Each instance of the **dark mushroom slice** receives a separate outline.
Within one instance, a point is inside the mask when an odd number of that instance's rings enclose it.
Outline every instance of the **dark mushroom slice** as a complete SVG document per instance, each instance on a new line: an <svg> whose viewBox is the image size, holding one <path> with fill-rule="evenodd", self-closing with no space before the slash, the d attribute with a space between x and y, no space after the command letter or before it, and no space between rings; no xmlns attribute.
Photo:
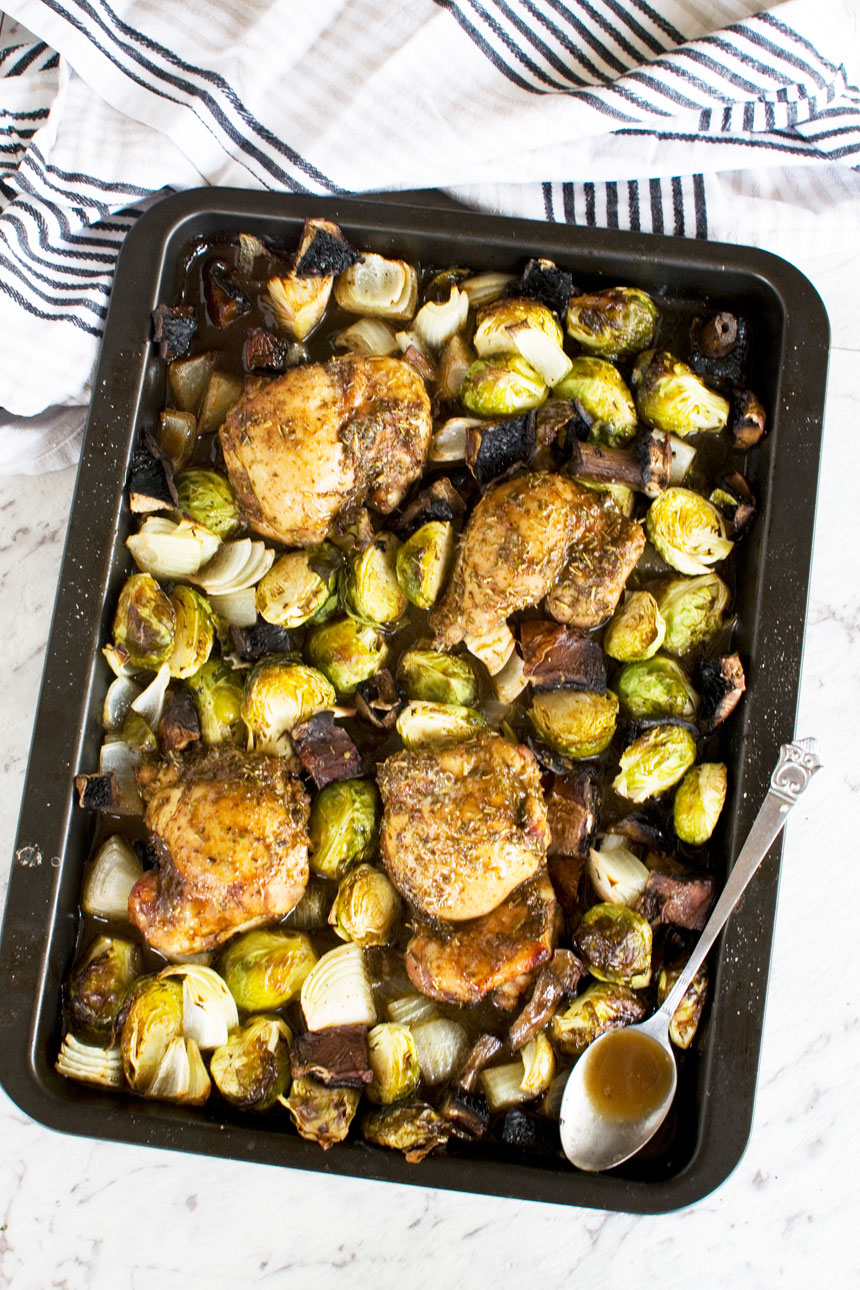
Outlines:
<svg viewBox="0 0 860 1290"><path fill-rule="evenodd" d="M178 507L178 498L175 486L172 460L157 444L149 433L145 433L133 451L129 469L128 480L129 505L132 512L143 514Z"/></svg>
<svg viewBox="0 0 860 1290"><path fill-rule="evenodd" d="M429 383L434 383L438 377L435 365L419 346L415 344L408 344L402 355L402 360L414 368L423 379Z"/></svg>
<svg viewBox="0 0 860 1290"><path fill-rule="evenodd" d="M533 1156L561 1156L561 1149L557 1122L546 1117L515 1107L507 1111L501 1128L501 1140L506 1145Z"/></svg>
<svg viewBox="0 0 860 1290"><path fill-rule="evenodd" d="M731 537L734 541L743 536L751 527L756 511L756 502L747 480L740 472L732 472L722 476L717 486L710 494L710 500L731 524Z"/></svg>
<svg viewBox="0 0 860 1290"><path fill-rule="evenodd" d="M276 375L309 360L308 350L303 344L260 327L255 327L248 330L243 348L243 363L246 370L269 372Z"/></svg>
<svg viewBox="0 0 860 1290"><path fill-rule="evenodd" d="M170 752L181 751L200 740L201 730L197 709L191 694L185 689L169 689L166 695L163 712L157 728L157 734L160 751L164 757Z"/></svg>
<svg viewBox="0 0 860 1290"><path fill-rule="evenodd" d="M490 1117L488 1104L484 1094L477 1092L470 1092L463 1088L451 1088L445 1095L438 1109L443 1118L471 1137L482 1138L488 1130Z"/></svg>
<svg viewBox="0 0 860 1290"><path fill-rule="evenodd" d="M369 1059L366 1026L334 1026L318 1031L297 1034L293 1042L290 1056L291 1072L294 1079L310 1077L329 1087L362 1089L372 1082L373 1074Z"/></svg>
<svg viewBox="0 0 860 1290"><path fill-rule="evenodd" d="M361 252L350 245L337 225L323 219L310 219L305 222L302 240L298 251L294 271L298 278L321 277L339 274L364 258Z"/></svg>
<svg viewBox="0 0 860 1290"><path fill-rule="evenodd" d="M153 327L153 338L159 345L159 356L168 361L186 355L197 328L196 309L190 305L169 306L161 302L152 313Z"/></svg>
<svg viewBox="0 0 860 1290"><path fill-rule="evenodd" d="M557 855L587 857L595 826L598 794L594 773L586 769L578 769L568 774L556 776L552 785L546 796L549 827L552 839L548 852L550 856Z"/></svg>
<svg viewBox="0 0 860 1290"><path fill-rule="evenodd" d="M234 277L229 265L224 260L214 259L206 262L202 274L204 296L209 317L216 327L223 328L250 311L251 303Z"/></svg>
<svg viewBox="0 0 860 1290"><path fill-rule="evenodd" d="M398 690L391 672L387 669L382 669L372 676L358 685L353 696L357 714L372 725L379 729L392 729L405 702Z"/></svg>
<svg viewBox="0 0 860 1290"><path fill-rule="evenodd" d="M690 930L701 931L704 927L709 913L717 893L717 879L711 874L670 874L657 869L650 871L645 889L636 904L636 910L644 916L652 926L665 924Z"/></svg>
<svg viewBox="0 0 860 1290"><path fill-rule="evenodd" d="M516 1052L547 1026L565 994L574 992L586 970L585 966L572 951L556 950L552 960L539 973L531 998L510 1028L508 1037L511 1049Z"/></svg>
<svg viewBox="0 0 860 1290"><path fill-rule="evenodd" d="M459 1073L458 1082L459 1088L469 1093L474 1092L481 1071L502 1051L503 1043L497 1036L485 1032L478 1038L467 1053Z"/></svg>
<svg viewBox="0 0 860 1290"><path fill-rule="evenodd" d="M699 317L694 319L690 329L690 365L693 371L720 385L727 386L740 384L744 378L748 348L748 327L745 319L727 311L722 311L705 318Z"/></svg>
<svg viewBox="0 0 860 1290"><path fill-rule="evenodd" d="M510 297L531 299L542 303L564 320L570 299L574 292L572 276L569 272L558 268L553 261L541 258L531 258L526 264L521 276L505 287L505 296Z"/></svg>
<svg viewBox="0 0 860 1290"><path fill-rule="evenodd" d="M259 661L267 655L275 653L289 653L291 648L290 635L286 628L263 621L259 621L249 627L230 626L230 636L235 652L243 662L254 663Z"/></svg>
<svg viewBox="0 0 860 1290"><path fill-rule="evenodd" d="M523 661L523 675L537 688L566 687L604 694L607 687L605 659L600 645L592 638L574 628L546 620L529 620L522 621L520 628L520 650Z"/></svg>
<svg viewBox="0 0 860 1290"><path fill-rule="evenodd" d="M504 420L469 426L466 431L466 444L465 459L480 488L484 488L518 466L527 464L536 447L535 419L530 413Z"/></svg>
<svg viewBox="0 0 860 1290"><path fill-rule="evenodd" d="M547 862L550 878L558 900L563 909L569 914L578 907L580 888L586 861L586 856L555 855L549 857Z"/></svg>
<svg viewBox="0 0 860 1290"><path fill-rule="evenodd" d="M699 724L703 733L709 734L725 721L737 706L746 687L744 671L739 655L735 653L714 658L704 658L700 664L697 678L701 693L699 713Z"/></svg>
<svg viewBox="0 0 860 1290"><path fill-rule="evenodd" d="M612 448L590 443L581 443L575 437L570 447L570 460L567 470L576 476L595 483L622 484L653 499L668 486L672 467L672 449L670 438L644 434L630 448Z"/></svg>
<svg viewBox="0 0 860 1290"><path fill-rule="evenodd" d="M458 491L447 477L441 477L419 493L403 510L395 527L396 534L405 540L426 523L436 521L453 523L465 513L466 503Z"/></svg>
<svg viewBox="0 0 860 1290"><path fill-rule="evenodd" d="M766 425L766 415L764 407L758 396L748 389L737 389L735 393L731 426L731 430L736 447L746 449L755 445L764 437Z"/></svg>
<svg viewBox="0 0 860 1290"><path fill-rule="evenodd" d="M650 850L661 854L669 852L670 846L669 837L665 829L659 824L642 815L633 813L611 823L611 834L619 834L638 844L646 847Z"/></svg>
<svg viewBox="0 0 860 1290"><path fill-rule="evenodd" d="M105 774L83 774L75 776L75 786L79 796L79 805L85 809L114 811L121 802L115 774L112 770Z"/></svg>
<svg viewBox="0 0 860 1290"><path fill-rule="evenodd" d="M317 788L339 779L360 778L366 773L365 759L347 732L336 724L333 713L328 709L314 714L307 720L294 726L290 734L291 741L305 770L311 775Z"/></svg>

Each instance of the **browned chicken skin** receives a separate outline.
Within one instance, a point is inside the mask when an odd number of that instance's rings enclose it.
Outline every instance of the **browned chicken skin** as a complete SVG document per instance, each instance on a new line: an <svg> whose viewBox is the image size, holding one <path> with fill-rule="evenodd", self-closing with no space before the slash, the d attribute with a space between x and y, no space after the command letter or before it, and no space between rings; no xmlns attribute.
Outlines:
<svg viewBox="0 0 860 1290"><path fill-rule="evenodd" d="M642 527L622 517L615 506L569 478L558 474L529 472L491 488L475 508L464 533L447 593L430 618L438 648L449 649L463 639L481 637L497 629L510 614L539 602L561 579L578 586L582 595L592 594L595 602L602 589L602 603L616 603L635 558L615 590L624 560L615 560L602 549L610 541L621 541L632 549L638 541L644 547ZM576 575L567 575L570 560ZM612 572L612 586L606 576Z"/></svg>
<svg viewBox="0 0 860 1290"><path fill-rule="evenodd" d="M386 515L395 508L422 470L432 431L430 402L422 378L407 364L395 358L366 358L351 354L296 368L258 388L251 386L228 416L220 432L226 466L252 530L290 546L309 546L323 541L337 518L364 503Z"/></svg>
<svg viewBox="0 0 860 1290"><path fill-rule="evenodd" d="M143 766L138 777L146 806L145 821L159 858L159 869L148 871L133 888L129 900L129 917L152 947L168 955L183 955L216 948L237 932L284 917L298 902L308 881L308 797L299 779L289 773L282 758L243 753L232 747L220 746L190 754L172 754L163 762Z"/></svg>
<svg viewBox="0 0 860 1290"><path fill-rule="evenodd" d="M547 609L557 621L584 629L600 625L612 615L624 589L626 582L642 553L646 540L642 526L624 516L610 497L598 497L592 507L591 518L571 550L568 561L547 598Z"/></svg>
<svg viewBox="0 0 860 1290"><path fill-rule="evenodd" d="M424 994L441 1001L462 1004L475 1004L492 992L495 1003L505 1008L513 1007L530 982L534 969L551 958L560 930L560 911L546 870L542 869L536 877L523 884L494 910L483 917L453 926L420 925L410 940L406 952L406 969L414 985Z"/></svg>
<svg viewBox="0 0 860 1290"><path fill-rule="evenodd" d="M490 732L454 746L396 753L378 768L377 776L384 807L380 841L381 854L393 883L409 902L431 918L458 921L476 918L493 911L517 886L534 875L544 860L549 837L539 769L530 751Z"/></svg>

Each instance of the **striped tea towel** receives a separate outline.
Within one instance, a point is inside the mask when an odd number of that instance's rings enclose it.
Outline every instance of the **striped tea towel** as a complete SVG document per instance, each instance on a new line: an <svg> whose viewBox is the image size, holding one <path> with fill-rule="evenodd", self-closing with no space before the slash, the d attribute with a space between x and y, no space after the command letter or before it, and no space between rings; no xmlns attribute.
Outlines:
<svg viewBox="0 0 860 1290"><path fill-rule="evenodd" d="M129 226L161 191L210 183L318 194L438 187L483 210L582 224L619 227L763 245L796 259L818 246L856 238L860 200L860 92L856 89L857 7L853 0L791 0L754 14L754 0L238 0L228 5L209 0L4 0L8 15L37 35L18 42L0 37L0 409L0 471L47 469L73 459L85 406L119 246Z"/></svg>

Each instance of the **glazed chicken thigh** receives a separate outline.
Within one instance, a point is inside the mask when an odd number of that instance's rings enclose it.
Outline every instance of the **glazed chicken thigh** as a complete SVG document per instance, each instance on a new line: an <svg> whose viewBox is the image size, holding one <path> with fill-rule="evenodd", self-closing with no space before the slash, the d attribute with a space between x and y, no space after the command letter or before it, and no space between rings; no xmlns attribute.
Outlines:
<svg viewBox="0 0 860 1290"><path fill-rule="evenodd" d="M186 755L172 754L163 762L143 766L138 777L146 807L145 818L159 861L159 869L147 871L134 887L129 898L129 918L153 948L169 955L183 955L216 948L237 932L281 918L297 904L308 882L308 797L299 779L287 772L283 758L242 753L234 747L218 746Z"/></svg>
<svg viewBox="0 0 860 1290"><path fill-rule="evenodd" d="M338 518L365 503L385 515L398 505L411 482L421 474L432 431L430 402L422 379L412 367L398 359L347 355L296 368L258 388L251 388L230 412L220 432L226 467L252 530L289 546L307 547L323 541Z"/></svg>

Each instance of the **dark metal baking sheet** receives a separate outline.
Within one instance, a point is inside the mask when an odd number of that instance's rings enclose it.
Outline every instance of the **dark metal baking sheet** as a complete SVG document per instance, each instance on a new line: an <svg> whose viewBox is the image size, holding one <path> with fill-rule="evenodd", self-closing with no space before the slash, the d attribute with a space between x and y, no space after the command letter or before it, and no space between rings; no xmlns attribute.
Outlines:
<svg viewBox="0 0 860 1290"><path fill-rule="evenodd" d="M123 543L131 524L122 492L136 430L154 419L163 397L164 372L150 339L150 310L173 293L180 252L192 237L239 229L297 239L305 217L321 214L336 221L359 247L426 262L510 268L532 255L545 255L570 268L581 285L629 283L733 308L747 314L757 335L751 385L763 394L769 411L770 434L750 460L761 511L739 560L737 647L745 662L750 690L732 724L727 753L732 787L723 839L726 858L735 855L765 790L779 748L794 732L813 530L829 336L825 307L808 281L787 262L757 250L680 239L582 229L454 211L443 198L417 206L350 199L333 200L208 189L167 198L144 216L128 236L119 261L71 515L29 764L0 948L0 1080L17 1105L44 1125L69 1133L325 1172L629 1212L663 1212L689 1205L724 1181L744 1152L751 1123L776 901L781 842L776 845L720 941L706 1035L682 1090L669 1145L604 1175L583 1175L557 1160L525 1160L479 1144L409 1166L399 1154L352 1143L324 1153L286 1128L286 1117L241 1115L218 1103L194 1110L94 1090L63 1079L52 1069L60 1039L59 993L74 951L82 868L92 840L93 820L74 803L73 774L97 764L102 699L110 677L98 651L129 562Z"/></svg>

